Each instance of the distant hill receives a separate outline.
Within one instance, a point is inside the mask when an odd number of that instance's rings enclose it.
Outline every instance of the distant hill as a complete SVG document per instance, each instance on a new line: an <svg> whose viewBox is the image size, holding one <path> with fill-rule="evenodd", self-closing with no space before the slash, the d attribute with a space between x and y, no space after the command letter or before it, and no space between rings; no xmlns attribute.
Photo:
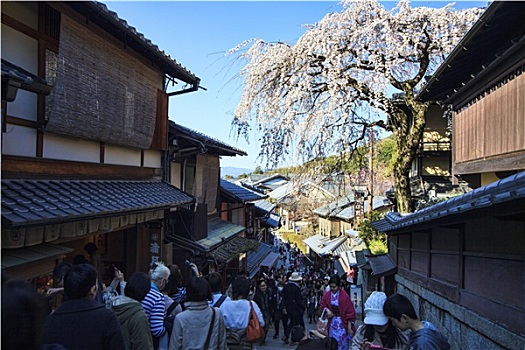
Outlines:
<svg viewBox="0 0 525 350"><path fill-rule="evenodd" d="M234 167L228 166L224 167L221 167L221 177L224 178L224 176L229 175L236 178L243 173L246 174L252 173L255 169L241 168Z"/></svg>

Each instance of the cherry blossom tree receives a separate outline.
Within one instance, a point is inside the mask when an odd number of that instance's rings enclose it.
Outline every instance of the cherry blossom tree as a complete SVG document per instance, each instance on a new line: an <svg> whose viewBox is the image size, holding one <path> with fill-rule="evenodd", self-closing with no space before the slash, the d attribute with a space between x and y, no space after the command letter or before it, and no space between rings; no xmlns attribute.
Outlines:
<svg viewBox="0 0 525 350"><path fill-rule="evenodd" d="M408 212L412 210L409 180L409 172L425 126L425 112L430 104L415 99L426 75L432 73L481 14L480 8L455 11L451 5L441 8L411 7L409 1L402 0L390 11L376 1L345 0L340 12L328 14L316 24L310 26L295 44L250 39L228 52L245 61L239 75L243 82L243 92L235 113L232 125L238 136L248 136L253 127L260 134L261 157L266 159L268 166L275 166L288 157L300 155L306 160L333 154L347 154L356 148L366 137L371 128L391 133L395 136L398 158L393 171L399 212ZM392 97L392 92L397 92L398 99Z"/></svg>

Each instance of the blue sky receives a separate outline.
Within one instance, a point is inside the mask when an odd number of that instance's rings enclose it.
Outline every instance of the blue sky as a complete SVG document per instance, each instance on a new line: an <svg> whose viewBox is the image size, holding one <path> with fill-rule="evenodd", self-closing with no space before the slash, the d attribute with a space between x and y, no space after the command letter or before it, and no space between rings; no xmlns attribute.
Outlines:
<svg viewBox="0 0 525 350"><path fill-rule="evenodd" d="M253 169L258 165L264 166L257 158L259 151L257 134L251 134L249 145L242 137L237 140L231 129L232 114L241 95L241 85L239 81L231 80L241 67L238 63L232 65L232 60L224 57L224 53L245 40L252 38L260 38L267 41L282 41L293 43L304 33L305 29L302 25L315 23L327 14L342 9L338 1L184 1L103 1L107 6L173 58L201 79L201 86L207 89L170 98L169 116L171 120L215 138L247 152L249 156L222 157L221 166L230 166ZM487 1L457 1L455 8L486 6ZM442 7L449 2L427 1L413 2L413 6L423 6ZM387 7L393 6L396 2L386 2Z"/></svg>

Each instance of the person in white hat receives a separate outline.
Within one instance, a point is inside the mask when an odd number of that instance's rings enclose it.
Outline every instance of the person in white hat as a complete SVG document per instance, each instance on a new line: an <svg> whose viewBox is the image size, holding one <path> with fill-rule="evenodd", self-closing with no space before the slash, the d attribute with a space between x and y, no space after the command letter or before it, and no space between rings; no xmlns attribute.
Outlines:
<svg viewBox="0 0 525 350"><path fill-rule="evenodd" d="M386 349L399 349L401 350L408 349L408 337L402 332L392 325L389 319L383 312L383 306L387 298L386 294L382 292L374 291L368 298L365 303L365 315L364 324L358 328L352 340L351 350L358 350L379 349L371 347L371 345L379 346Z"/></svg>

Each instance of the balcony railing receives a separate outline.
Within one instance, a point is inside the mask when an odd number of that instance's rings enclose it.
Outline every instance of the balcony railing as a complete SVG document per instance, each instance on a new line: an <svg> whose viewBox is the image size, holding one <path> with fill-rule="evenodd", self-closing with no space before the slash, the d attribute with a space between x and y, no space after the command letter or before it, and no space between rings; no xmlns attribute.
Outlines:
<svg viewBox="0 0 525 350"><path fill-rule="evenodd" d="M451 145L450 141L440 141L436 142L423 142L423 146L419 149L424 152L441 151L450 151L451 149Z"/></svg>

